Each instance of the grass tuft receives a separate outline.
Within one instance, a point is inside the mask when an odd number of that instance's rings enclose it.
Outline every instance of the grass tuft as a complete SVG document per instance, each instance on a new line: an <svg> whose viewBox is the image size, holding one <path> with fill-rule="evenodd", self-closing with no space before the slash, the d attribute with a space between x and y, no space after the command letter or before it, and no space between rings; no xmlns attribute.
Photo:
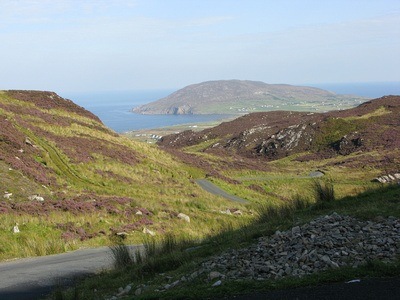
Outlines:
<svg viewBox="0 0 400 300"><path fill-rule="evenodd" d="M114 267L117 269L124 269L130 266L134 263L134 259L131 254L127 245L123 244L118 244L109 247L112 253L112 254L114 261Z"/></svg>
<svg viewBox="0 0 400 300"><path fill-rule="evenodd" d="M276 221L286 219L292 219L295 212L299 210L307 208L310 204L307 198L301 197L300 195L296 195L290 202L280 206L273 206L266 204L261 204L256 207L256 211L258 215L258 222L265 223L269 222L272 220Z"/></svg>
<svg viewBox="0 0 400 300"><path fill-rule="evenodd" d="M317 208L325 208L327 203L330 203L335 201L335 193L333 184L331 180L326 181L318 180L314 180L312 185L312 189L314 193L316 205Z"/></svg>

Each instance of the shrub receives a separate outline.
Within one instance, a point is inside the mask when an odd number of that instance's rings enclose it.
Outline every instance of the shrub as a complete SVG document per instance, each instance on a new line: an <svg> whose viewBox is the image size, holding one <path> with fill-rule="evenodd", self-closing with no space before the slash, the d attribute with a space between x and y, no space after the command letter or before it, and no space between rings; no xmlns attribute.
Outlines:
<svg viewBox="0 0 400 300"><path fill-rule="evenodd" d="M289 204L287 204L277 207L265 204L262 204L256 208L256 210L258 214L258 220L259 222L264 223L268 222L272 220L275 220L287 218L291 218L293 215L294 211L293 207Z"/></svg>
<svg viewBox="0 0 400 300"><path fill-rule="evenodd" d="M331 180L326 181L318 180L314 180L312 185L312 189L314 193L316 205L317 207L322 208L326 206L326 204L335 201L335 195L334 188L333 184Z"/></svg>
<svg viewBox="0 0 400 300"><path fill-rule="evenodd" d="M258 222L265 223L274 220L291 219L296 211L307 208L310 205L308 199L304 198L298 194L290 201L280 206L272 206L268 204L262 204L255 208L258 214Z"/></svg>
<svg viewBox="0 0 400 300"><path fill-rule="evenodd" d="M134 260L130 253L129 248L127 245L121 243L109 247L112 253L112 254L114 261L114 267L117 269L123 269L127 267L128 266L133 264Z"/></svg>

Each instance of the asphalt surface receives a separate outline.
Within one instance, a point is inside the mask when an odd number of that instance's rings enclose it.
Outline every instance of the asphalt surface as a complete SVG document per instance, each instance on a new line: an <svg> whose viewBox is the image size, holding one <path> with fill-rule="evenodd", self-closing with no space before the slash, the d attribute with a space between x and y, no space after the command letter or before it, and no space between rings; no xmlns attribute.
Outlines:
<svg viewBox="0 0 400 300"><path fill-rule="evenodd" d="M26 300L39 299L50 292L55 288L61 286L67 286L73 284L76 279L96 273L100 271L112 268L113 261L110 249L106 247L90 249L84 249L66 253L55 255L22 259L0 263L0 300Z"/></svg>
<svg viewBox="0 0 400 300"><path fill-rule="evenodd" d="M195 181L197 182L196 183L205 190L215 195L220 196L229 200L236 202L245 204L250 203L246 200L228 193L222 189L212 183L206 179L199 179Z"/></svg>
<svg viewBox="0 0 400 300"><path fill-rule="evenodd" d="M0 300L31 300L40 299L59 286L73 285L79 278L112 268L113 261L110 249L105 247L90 249L85 249L57 255L22 259L0 263ZM342 299L366 300L395 299L400 299L400 277L388 278L356 279L352 281L326 284L317 286L296 288L264 292L258 292L227 297L223 299L250 300L257 300L266 299L270 300L283 299L312 300L317 299L333 300ZM138 246L132 246L132 250Z"/></svg>

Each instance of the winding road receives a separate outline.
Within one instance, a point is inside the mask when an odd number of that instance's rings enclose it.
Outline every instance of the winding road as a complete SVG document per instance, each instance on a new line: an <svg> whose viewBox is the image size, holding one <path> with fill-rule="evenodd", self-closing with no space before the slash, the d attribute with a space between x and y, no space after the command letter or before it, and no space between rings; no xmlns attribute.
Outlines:
<svg viewBox="0 0 400 300"><path fill-rule="evenodd" d="M199 186L210 193L215 195L220 196L229 200L240 203L245 204L249 203L250 202L244 199L228 193L211 182L209 180L205 179L199 179L195 181Z"/></svg>
<svg viewBox="0 0 400 300"><path fill-rule="evenodd" d="M86 249L55 255L22 259L0 263L0 300L25 300L38 299L51 292L55 287L71 285L77 278L97 273L103 270L111 269L113 262L111 251L108 247L102 247L100 248Z"/></svg>
<svg viewBox="0 0 400 300"><path fill-rule="evenodd" d="M27 300L38 299L49 293L56 287L72 285L76 279L113 268L113 262L112 253L109 247L100 247L101 248L84 249L56 255L21 259L4 262L0 262L0 300ZM238 203L247 204L249 201L228 193L211 182L206 179L199 179L195 181L199 186L210 193ZM135 251L139 246L131 246L131 251Z"/></svg>
<svg viewBox="0 0 400 300"><path fill-rule="evenodd" d="M228 193L224 190L214 184L210 181L206 179L198 179L194 181L199 185L199 186L205 190L210 193L238 203L246 204L250 203L250 202L244 199ZM318 170L312 172L307 176L300 178L318 178L324 176L324 172ZM269 177L242 177L241 180L263 180L270 179Z"/></svg>

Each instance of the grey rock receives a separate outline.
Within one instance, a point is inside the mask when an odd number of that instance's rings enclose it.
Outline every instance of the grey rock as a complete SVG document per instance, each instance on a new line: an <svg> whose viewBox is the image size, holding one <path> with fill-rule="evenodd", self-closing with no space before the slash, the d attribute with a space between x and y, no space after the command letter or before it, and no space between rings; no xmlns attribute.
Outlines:
<svg viewBox="0 0 400 300"><path fill-rule="evenodd" d="M138 296L141 295L143 291L142 292L142 288L137 288L134 293L137 297Z"/></svg>
<svg viewBox="0 0 400 300"><path fill-rule="evenodd" d="M379 259L383 258L394 259L396 255L400 254L400 221L395 218L389 219L383 219L380 223L360 221L351 217L339 215L335 212L330 215L323 216L301 226L295 226L291 230L283 232L278 231L270 237L261 237L257 243L244 249L228 251L203 263L203 269L209 272L217 272L214 268L221 270L226 270L226 279L247 279L272 278L290 276L302 276L320 271L329 268L337 268L341 266L354 266L372 259Z"/></svg>
<svg viewBox="0 0 400 300"><path fill-rule="evenodd" d="M221 285L222 283L222 281L220 280L216 281L212 286L212 287L216 287Z"/></svg>
<svg viewBox="0 0 400 300"><path fill-rule="evenodd" d="M210 281L214 281L212 280L222 277L222 274L221 273L216 271L213 271L209 273L209 277L208 275Z"/></svg>

